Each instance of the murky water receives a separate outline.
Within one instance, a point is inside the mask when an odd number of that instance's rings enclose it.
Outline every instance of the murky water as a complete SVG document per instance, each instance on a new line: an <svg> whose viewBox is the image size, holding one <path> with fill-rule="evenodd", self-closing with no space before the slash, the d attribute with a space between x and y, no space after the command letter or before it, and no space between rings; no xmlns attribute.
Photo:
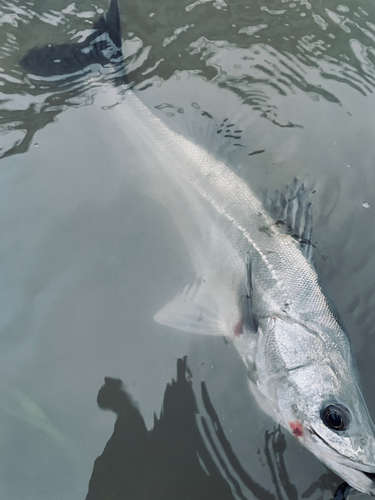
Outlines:
<svg viewBox="0 0 375 500"><path fill-rule="evenodd" d="M32 47L82 41L109 4L52 0L41 2L0 0L0 149L2 157L0 172L1 239L0 244L0 404L1 426L0 497L10 500L90 499L265 499L330 498L341 481L289 436L283 434L256 406L247 388L246 371L233 347L218 339L174 332L154 323L152 317L192 275L192 267L185 247L166 210L133 188L128 175L135 153L124 148L123 136L96 102L105 87L123 82L123 70L93 65L69 79L30 75L18 63ZM296 177L307 182L314 205L315 261L349 329L370 413L375 417L373 366L375 359L375 240L374 221L375 199L375 118L375 7L368 2L353 0L349 3L272 0L128 2L120 0L127 77L151 108L190 133L199 116L202 138L211 115L217 123L229 116L243 132L232 152L233 162L255 190L282 188Z"/></svg>

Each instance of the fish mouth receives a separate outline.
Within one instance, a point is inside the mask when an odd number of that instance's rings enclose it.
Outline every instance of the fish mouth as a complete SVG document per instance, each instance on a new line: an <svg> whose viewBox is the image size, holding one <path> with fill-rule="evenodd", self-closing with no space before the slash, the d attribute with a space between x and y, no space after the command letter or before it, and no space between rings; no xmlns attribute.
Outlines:
<svg viewBox="0 0 375 500"><path fill-rule="evenodd" d="M346 464L348 462L348 458L333 447L319 434L312 428L310 428L310 433L314 435L319 438L322 442L336 454L338 455L344 459ZM357 470L358 472L362 472L366 474L370 479L375 480L375 470L374 471L374 472L367 472L363 469L360 469L353 466L353 469ZM375 466L371 465L361 464L364 468L375 469ZM356 462L350 462L354 464Z"/></svg>
<svg viewBox="0 0 375 500"><path fill-rule="evenodd" d="M346 464L345 465L339 462L335 462L328 459L321 460L332 470L339 476L344 479L347 483L355 489L363 493L375 496L375 472L367 472L363 470L352 467Z"/></svg>
<svg viewBox="0 0 375 500"><path fill-rule="evenodd" d="M318 438L324 446L329 449L329 456L327 456L327 449L324 453L323 450L317 453L316 447L310 450L329 468L335 472L338 476L342 478L351 486L360 492L375 496L375 466L356 463L352 461L336 450L321 436L313 429L309 428L310 432Z"/></svg>

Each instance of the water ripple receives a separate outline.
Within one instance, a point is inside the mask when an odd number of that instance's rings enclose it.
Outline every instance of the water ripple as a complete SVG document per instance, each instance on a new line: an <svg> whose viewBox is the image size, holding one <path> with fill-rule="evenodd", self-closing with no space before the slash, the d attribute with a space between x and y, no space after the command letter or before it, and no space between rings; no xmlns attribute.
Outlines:
<svg viewBox="0 0 375 500"><path fill-rule="evenodd" d="M124 52L127 58L125 68L104 68L99 65L93 65L69 77L41 78L28 74L18 66L20 60L31 48L51 43L81 43L90 35L97 19L107 9L107 2L101 0L94 9L87 0L62 7L57 0L52 0L45 6L32 2L13 2L3 0L0 4L0 23L4 28L0 34L0 86L2 94L0 124L7 137L2 146L1 155L10 154L27 150L29 144L20 142L20 130L24 132L24 141L29 141L35 131L51 121L73 101L91 102L82 95L100 85L100 78L113 79L120 84L126 70L129 80L140 86L163 82L173 76L176 71L190 71L234 92L257 113L278 126L304 126L287 118L280 120L278 111L284 99L299 92L314 100L323 100L345 107L341 89L350 88L365 96L373 93L375 82L375 25L371 22L375 8L369 4L338 5L333 0L323 3L311 3L306 0L292 1L273 0L265 5L262 0L257 0L250 5L240 1L215 2L202 0L186 5L177 6L168 0L155 12L151 0L135 6L121 0ZM15 133L13 144L8 136L13 129ZM168 23L161 21L168 14Z"/></svg>

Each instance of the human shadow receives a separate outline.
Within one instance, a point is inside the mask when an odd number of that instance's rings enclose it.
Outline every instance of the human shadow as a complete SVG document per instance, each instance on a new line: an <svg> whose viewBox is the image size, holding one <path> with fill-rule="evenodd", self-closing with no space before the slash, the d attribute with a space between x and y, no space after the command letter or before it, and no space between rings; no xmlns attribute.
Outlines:
<svg viewBox="0 0 375 500"><path fill-rule="evenodd" d="M155 417L154 428L148 432L138 407L132 398L123 388L120 380L105 378L105 384L100 390L98 396L98 405L103 409L110 409L118 415L113 434L102 454L96 461L90 482L87 500L102 500L110 498L145 500L154 499L204 499L209 495L219 500L233 498L229 484L222 476L217 466L207 450L196 423L197 405L190 381L190 374L185 358L177 362L177 380L167 385L164 397L163 409L159 419ZM207 471L201 466L202 461Z"/></svg>
<svg viewBox="0 0 375 500"><path fill-rule="evenodd" d="M223 500L256 498L260 500L295 500L299 499L296 487L290 481L284 458L286 447L286 440L279 427L265 434L264 448L258 452L269 471L274 485L272 491L262 484L243 468L224 432L211 400L205 383L201 383L201 393L206 415L199 414L196 398L192 388L191 375L186 357L177 361L177 378L166 386L160 418L155 417L153 429L148 430L137 405L118 379L106 378L104 386L100 389L97 400L100 408L114 411L117 415L114 431L103 452L95 461L86 500L106 500L110 498L132 500L201 500L209 498ZM332 491L335 479L317 481L309 492L305 492L305 498L318 491Z"/></svg>

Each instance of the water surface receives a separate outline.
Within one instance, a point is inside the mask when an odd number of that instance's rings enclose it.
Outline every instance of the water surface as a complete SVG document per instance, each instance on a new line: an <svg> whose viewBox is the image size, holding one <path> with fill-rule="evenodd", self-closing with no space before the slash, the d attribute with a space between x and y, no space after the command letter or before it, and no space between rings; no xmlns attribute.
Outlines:
<svg viewBox="0 0 375 500"><path fill-rule="evenodd" d="M191 278L193 270L186 249L167 212L130 183L137 143L131 152L124 147L124 137L97 102L107 85L123 85L124 68L93 65L70 78L29 75L18 63L33 46L83 41L108 5L106 1L72 3L54 0L41 2L1 0L0 5L0 150L1 228L0 253L0 389L1 439L0 496L9 500L105 499L115 495L128 499L265 499L330 498L341 481L289 435L285 435L257 408L247 388L246 371L232 346L219 339L173 332L153 322L152 317ZM375 417L373 370L375 346L374 165L375 8L367 2L249 1L121 2L120 6L127 79L151 109L191 135L198 126L200 139L212 148L221 137L212 138L212 126L229 117L241 132L228 153L239 173L257 191L281 189L296 177L306 182L314 205L315 261L346 323L354 348L370 413Z"/></svg>

